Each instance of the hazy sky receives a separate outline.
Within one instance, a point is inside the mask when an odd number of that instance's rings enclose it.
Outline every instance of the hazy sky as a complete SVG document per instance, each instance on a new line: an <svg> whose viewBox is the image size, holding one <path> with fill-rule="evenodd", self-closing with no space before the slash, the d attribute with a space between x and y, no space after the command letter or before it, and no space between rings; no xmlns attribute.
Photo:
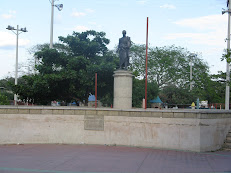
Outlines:
<svg viewBox="0 0 231 173"><path fill-rule="evenodd" d="M58 36L66 36L74 31L80 32L92 29L98 31L102 31L106 32L106 37L110 39L110 44L108 48L112 49L118 44L118 40L122 35L122 30L126 30L128 35L134 43L145 44L146 34L146 18L149 17L149 44L152 46L166 46L171 45L180 46L186 48L192 52L201 52L203 60L209 63L211 73L217 73L217 71L225 71L226 67L226 63L220 60L224 49L228 46L225 40L227 37L227 28L228 18L227 14L221 15L222 8L226 8L226 0L131 0L59 0L54 3L57 4L62 3L64 7L62 11L54 10L54 42L58 42ZM26 27L29 32L20 34L19 37L19 63L23 66L27 66L27 59L32 57L27 50L37 44L49 43L50 37L51 5L49 0L31 1L33 0L1 0L0 13L0 79L9 76L14 76L16 44L16 35L5 28L9 25L22 28Z"/></svg>

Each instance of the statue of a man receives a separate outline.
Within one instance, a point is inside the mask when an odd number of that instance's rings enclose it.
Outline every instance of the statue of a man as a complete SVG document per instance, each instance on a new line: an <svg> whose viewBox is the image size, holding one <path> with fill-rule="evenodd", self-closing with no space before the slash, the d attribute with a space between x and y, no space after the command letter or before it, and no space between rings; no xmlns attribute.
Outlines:
<svg viewBox="0 0 231 173"><path fill-rule="evenodd" d="M130 37L127 37L126 35L126 31L124 30L122 31L123 37L119 39L119 44L118 48L120 61L120 69L122 69L124 65L124 69L127 70L127 66L129 65L129 51L131 46L131 42Z"/></svg>

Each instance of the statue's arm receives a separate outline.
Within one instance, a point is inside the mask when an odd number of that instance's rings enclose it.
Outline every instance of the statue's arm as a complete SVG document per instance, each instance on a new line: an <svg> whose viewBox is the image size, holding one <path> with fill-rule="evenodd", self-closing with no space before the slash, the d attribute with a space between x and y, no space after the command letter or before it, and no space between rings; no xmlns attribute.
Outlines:
<svg viewBox="0 0 231 173"><path fill-rule="evenodd" d="M121 39L119 39L119 43L116 51L118 53L120 49L121 43Z"/></svg>

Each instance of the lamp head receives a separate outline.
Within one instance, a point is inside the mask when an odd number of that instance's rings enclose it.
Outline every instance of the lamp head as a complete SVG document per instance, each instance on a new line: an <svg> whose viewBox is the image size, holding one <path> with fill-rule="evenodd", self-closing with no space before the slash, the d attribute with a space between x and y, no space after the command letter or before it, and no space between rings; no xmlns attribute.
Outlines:
<svg viewBox="0 0 231 173"><path fill-rule="evenodd" d="M14 30L14 27L13 27L9 25L8 26L6 29L10 30Z"/></svg>
<svg viewBox="0 0 231 173"><path fill-rule="evenodd" d="M222 9L222 15L226 13L225 9Z"/></svg>
<svg viewBox="0 0 231 173"><path fill-rule="evenodd" d="M24 32L28 32L26 28L25 26L25 28L21 28L20 31Z"/></svg>
<svg viewBox="0 0 231 173"><path fill-rule="evenodd" d="M222 15L226 13L227 11L230 15L230 10L228 10L222 9Z"/></svg>
<svg viewBox="0 0 231 173"><path fill-rule="evenodd" d="M55 5L58 9L60 12L63 8L63 4L59 4Z"/></svg>

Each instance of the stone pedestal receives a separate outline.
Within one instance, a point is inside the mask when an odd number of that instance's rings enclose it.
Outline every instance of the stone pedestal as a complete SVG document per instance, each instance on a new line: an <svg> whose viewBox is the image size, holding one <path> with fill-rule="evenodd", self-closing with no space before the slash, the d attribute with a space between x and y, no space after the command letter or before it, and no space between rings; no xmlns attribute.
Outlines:
<svg viewBox="0 0 231 173"><path fill-rule="evenodd" d="M124 70L117 70L116 72L115 70L113 77L114 75L114 99L113 101L114 105L113 107L117 109L131 109L132 107L132 76L133 78L132 72Z"/></svg>

